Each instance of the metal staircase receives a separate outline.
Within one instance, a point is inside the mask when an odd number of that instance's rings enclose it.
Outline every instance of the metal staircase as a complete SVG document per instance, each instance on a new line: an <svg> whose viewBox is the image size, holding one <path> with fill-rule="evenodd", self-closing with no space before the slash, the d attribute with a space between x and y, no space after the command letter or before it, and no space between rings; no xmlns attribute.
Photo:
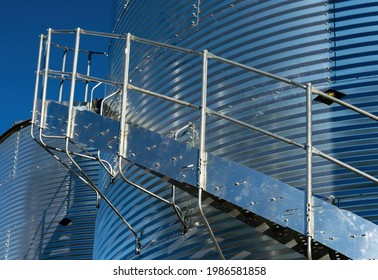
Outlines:
<svg viewBox="0 0 378 280"><path fill-rule="evenodd" d="M72 154L97 161L108 174L110 185L115 178L120 178L130 185L167 204L182 225L182 234L188 230L182 210L175 203L175 188L180 188L197 197L200 213L220 258L224 258L222 250L202 209L203 197L210 197L215 207L232 211L238 219L248 221L251 226L311 259L320 259L327 255L338 255L343 258L362 259L376 259L378 255L378 226L360 217L313 196L312 185L312 156L317 155L350 170L378 184L376 178L324 153L312 145L312 95L316 95L344 106L376 121L378 117L353 106L317 89L310 83L304 85L215 55L206 50L199 52L136 37L132 35L111 34L88 31L77 28L76 30L62 31L49 29L47 35L41 35L33 111L31 133L33 139L95 191L98 198L104 200L107 204L132 232L135 238L135 250L138 255L141 246L138 233L101 191L73 158ZM237 67L300 88L307 97L307 139L305 144L300 143L218 112L207 107L207 72L209 59ZM207 153L206 148L206 119L209 114L260 133L306 151L307 183L305 192L245 166ZM202 104L197 105L132 85L129 80L130 46L132 41L185 53L202 58ZM169 137L126 123L128 109L128 90L131 90L198 111L200 123L199 148L193 147ZM114 38L125 43L124 78L122 83L91 76L89 67L84 75L79 73L78 68L80 48L80 39L82 35ZM72 50L73 54L72 72L60 71L50 69L50 56L53 34L70 34L75 36L75 46ZM150 191L127 178L124 167L129 164L137 166L172 184L172 198L168 200ZM101 83L117 88L115 94L121 95L121 107L119 120L104 116L104 100L97 101L93 100L93 92ZM50 98L47 88L49 79L59 79L61 87L67 79L70 83L70 94L67 101L63 101L61 91L58 98ZM85 97L80 100L77 96L76 82L84 82L86 86ZM105 153L113 153L119 159L116 164L108 162L100 157ZM48 138L61 139L63 147L53 147L48 144ZM86 152L85 146L98 150L95 154ZM87 84L95 84L89 98ZM91 52L88 56L88 66L93 54L104 54L100 52ZM81 149L82 153L73 152L72 146ZM42 76L42 88L39 84Z"/></svg>

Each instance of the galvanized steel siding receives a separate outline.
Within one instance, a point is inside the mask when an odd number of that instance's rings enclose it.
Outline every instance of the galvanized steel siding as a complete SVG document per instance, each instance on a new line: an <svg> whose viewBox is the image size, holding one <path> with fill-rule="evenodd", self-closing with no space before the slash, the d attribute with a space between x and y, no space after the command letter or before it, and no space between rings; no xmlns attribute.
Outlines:
<svg viewBox="0 0 378 280"><path fill-rule="evenodd" d="M302 82L312 81L315 85L328 86L330 81L330 56L329 5L324 1L206 1L200 4L199 14L193 6L197 1L153 1L130 1L117 20L115 33L130 32L135 35L200 51L206 49L218 55ZM209 60L208 101L209 107L252 124L286 136L300 142L304 142L304 92L236 68L231 67ZM208 120L207 150L216 155L239 162L299 187L304 185L298 182L298 175L303 173L294 170L304 165L304 153L255 133L210 116ZM131 47L132 56L130 82L138 86L199 105L200 100L201 80L201 58L133 43ZM162 134L173 136L174 132L191 122L198 127L200 113L130 91L128 121L133 124L147 128ZM114 42L110 49L111 59L111 76L122 80L122 56L124 46ZM118 104L117 99L113 104L116 113Z"/></svg>
<svg viewBox="0 0 378 280"><path fill-rule="evenodd" d="M344 100L376 114L377 54L375 50L378 7L376 1L319 1L315 0L295 1L241 1L118 1L114 32L119 33L129 32L134 35L200 51L206 49L215 54L304 83L311 82L322 90L333 88L346 94ZM255 125L305 144L305 116L304 91L209 60L208 107ZM207 133L207 150L215 155L238 162L274 177L298 188L305 188L305 152L218 119L209 115ZM324 151L373 175L378 175L376 160L378 151L376 143L376 123L334 104L330 105L314 102L313 129L315 146ZM199 105L200 100L201 80L201 58L133 43L131 47L132 59L131 64L130 83L154 91ZM377 198L377 186L320 158L314 158L314 190L315 194L343 208L353 211L374 222L378 221ZM176 131L190 122L199 127L199 113L130 91L128 122L172 137ZM110 76L122 81L123 53L124 45L114 41L110 46L111 62ZM190 144L196 145L198 132L181 138L184 142L191 136ZM115 98L112 103L114 115L118 112L119 100Z"/></svg>
<svg viewBox="0 0 378 280"><path fill-rule="evenodd" d="M29 126L16 130L0 143L0 157L1 161L0 180L0 202L1 206L0 227L0 259L91 259L93 251L94 227L96 210L94 193L55 159L31 139ZM92 164L84 167L94 178L98 177L98 167ZM64 227L58 223L65 217L73 221ZM60 145L57 141L52 140L51 144Z"/></svg>
<svg viewBox="0 0 378 280"><path fill-rule="evenodd" d="M377 1L363 0L365 1L330 1L330 38L331 82L330 86L346 94L343 100L377 115L378 102L377 95L378 54L376 48L378 41L377 25L378 5ZM378 150L377 141L377 124L372 120L360 116L353 112L342 109L336 105L326 106L318 105L315 123L318 134L318 142L326 151L338 156L342 160L376 177L378 176L377 161ZM378 222L378 187L373 183L338 168L334 168L324 164L321 168L322 173L318 181L318 192L327 197L331 197L338 206L352 211L376 223Z"/></svg>
<svg viewBox="0 0 378 280"><path fill-rule="evenodd" d="M208 48L212 53L304 83L309 82L322 89L333 88L346 93L345 100L376 114L377 54L375 50L378 7L375 1L254 1L250 0L200 1L122 1L116 2L114 33L130 32L134 35L200 51ZM181 235L181 226L172 208L122 182L118 175L113 185L95 161L78 160L88 174L137 231L142 241L142 255L134 255L135 242L133 235L112 211L101 200L99 210L95 209L95 194L47 153L31 140L28 129L15 130L0 143L0 202L4 210L0 222L0 253L3 258L17 259L115 259L214 259L218 257L199 216L196 198L182 190L178 191L177 203L184 211L189 230L186 235ZM210 60L208 80L208 104L210 108L302 143L305 142L305 116L304 91ZM219 157L234 161L272 176L298 188L305 187L305 152L209 115L207 125L207 151ZM314 103L314 143L316 147L374 175L378 175L377 164L376 124L338 106ZM174 52L133 42L130 80L131 84L199 105L200 101L202 61L200 57ZM212 200L208 197L204 202L206 215L227 258L258 259L295 259L303 257L282 244L235 218L234 212L224 212L212 206ZM314 159L314 188L315 194L374 222L378 221L377 186L321 159ZM194 129L180 132L177 139L198 146L199 113L131 91L128 94L128 122L171 137L190 122ZM171 185L145 170L133 167L125 173L130 179L169 200ZM113 40L110 45L110 78L122 82L124 61L124 40ZM109 102L109 115L118 117L120 101L118 95ZM108 153L105 158L115 166L117 155ZM65 227L58 224L65 216L73 222ZM56 146L62 145L55 140L50 143Z"/></svg>

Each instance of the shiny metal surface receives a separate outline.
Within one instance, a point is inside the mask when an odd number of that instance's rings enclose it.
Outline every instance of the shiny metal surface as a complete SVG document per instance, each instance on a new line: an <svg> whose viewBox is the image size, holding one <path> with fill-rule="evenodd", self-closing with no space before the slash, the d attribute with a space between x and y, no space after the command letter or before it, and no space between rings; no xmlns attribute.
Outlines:
<svg viewBox="0 0 378 280"><path fill-rule="evenodd" d="M125 217L135 228L141 239L142 245L140 255L136 255L134 249L134 239L132 234L111 210L100 199L100 206L96 222L96 234L94 250L94 258L99 259L177 259L217 259L217 255L199 216L196 197L176 187L176 202L183 211L186 222L189 228L188 232L183 236L181 225L172 208L148 195L123 182L117 173L112 184L107 173L103 171L100 174L101 179L99 186L104 193L122 213ZM292 259L299 259L304 258L299 253L274 239L249 226L246 222L233 218L241 213L232 208L227 211L217 209L210 205L213 199L206 197L204 201L204 210L224 251L226 258L243 259L275 259L279 258ZM97 114L79 109L74 111L75 121L75 136L72 140L78 143L89 143L101 151L107 161L116 165L116 150L109 149L109 144L104 144L103 139L113 140L118 133L119 125L118 121L104 118ZM130 168L124 165L123 170L129 179L142 185L157 194L169 200L172 199L171 190L172 186L166 182L168 177L161 179L150 173L131 164ZM129 135L127 141L129 150L138 153L138 149L154 153L158 151L150 144L147 148L140 139L145 139L154 142L158 139L163 140L162 136L140 129L128 127ZM63 116L67 110L67 106L49 101L46 107L46 111L49 116L46 126L50 135L65 133ZM178 161L177 165L187 163L188 167L182 170L185 179L191 172L195 184L195 173L190 165L196 158L196 150L174 140L183 150L167 148L163 149L163 154L169 150L174 151ZM96 140L87 130L91 123L96 123L97 132L102 131L106 128L106 133L98 133ZM234 230L243 239L232 239ZM179 156L187 153L193 151L187 156ZM177 176L176 180L183 179Z"/></svg>
<svg viewBox="0 0 378 280"><path fill-rule="evenodd" d="M0 202L1 206L0 227L0 259L91 259L93 254L94 227L96 213L95 202L95 195L75 177L70 174L66 169L30 138L30 128L28 122L10 129L8 137L2 138L0 145ZM98 177L98 167L79 159L86 166L86 170L94 178ZM59 145L56 140L49 142L54 145ZM66 221L67 225L62 222Z"/></svg>
<svg viewBox="0 0 378 280"><path fill-rule="evenodd" d="M378 59L377 53L373 49L377 43L376 32L376 15L378 11L378 2L369 0L355 2L351 1L332 1L330 8L331 54L330 58L331 64L331 86L347 95L342 99L364 109L376 113L377 100L376 96L377 70L376 66ZM318 131L317 142L323 146L325 151L337 155L340 159L374 175L378 176L376 160L377 156L376 123L354 114L350 114L335 106L326 106L319 104L315 124ZM318 193L326 197L330 197L335 204L343 209L347 209L376 223L378 222L377 194L378 190L377 185L356 177L349 173L338 169L330 168L320 162L318 169L321 176L317 180Z"/></svg>
<svg viewBox="0 0 378 280"><path fill-rule="evenodd" d="M244 1L201 1L200 6L194 9L192 1L181 1L178 6L175 1L119 1L114 26L114 33L131 33L141 37L199 51L207 49L218 55L305 83L310 82L322 89L334 88L345 93L344 100L371 112L375 112L376 62L377 56L374 50L376 22L374 18L378 10L376 1ZM208 87L208 106L251 124L293 139L299 143L305 143L305 94L285 85L210 61ZM217 156L243 164L301 189L305 189L305 153L273 140L226 122L210 115L208 119L207 151ZM313 120L313 143L320 149L372 175L377 175L376 162L377 149L376 145L375 122L364 118L335 104L329 106L314 101ZM201 88L201 59L156 48L133 43L129 80L135 85L199 105ZM377 185L322 159L315 157L313 171L313 189L315 195L377 223ZM171 137L182 128L192 123L196 132L194 136L199 134L199 115L189 110L131 91L129 95L129 107L128 122ZM111 60L111 77L121 81L123 73L122 58L124 45L114 40L110 48ZM117 116L120 100L116 96L112 101L113 115ZM198 145L194 138L191 143Z"/></svg>
<svg viewBox="0 0 378 280"><path fill-rule="evenodd" d="M197 198L177 188L177 204L183 209L189 229L185 235L181 235L181 225L174 213L172 208L118 181L108 189L108 195L119 205L124 205L123 212L135 226L141 237L141 255L135 255L133 239L129 232L114 217L105 207L100 209L97 221L97 226L94 253L95 259L218 259L218 255L203 223L197 208ZM204 210L222 249L227 259L304 259L300 254L233 217L231 213L226 213L208 204L211 200L205 200ZM147 188L169 199L170 185L163 181L145 172L134 167L127 173L128 177L139 183L143 183Z"/></svg>
<svg viewBox="0 0 378 280"><path fill-rule="evenodd" d="M303 257L372 259L377 258L376 184L312 155L322 155L321 150L376 177L376 123L334 103L327 105L315 102L310 115L306 109L304 88L291 86L310 82L321 90L335 89L344 93L343 100L374 114L376 77L374 44L375 40L375 1L236 1L194 1L158 1L118 1L113 34L96 34L110 38L110 80L96 79L77 73L76 58L73 66L69 104L46 101L48 76L66 75L50 68L36 72L43 76L42 105L33 109L33 124L43 129L47 136L56 135L84 150L98 149L106 163L114 173L99 167L97 160L80 162L78 168L94 167L81 173L101 189L102 198L109 198L123 215L117 215L100 199L97 218L93 258L100 259L208 259L222 257L244 259L294 259ZM107 82L109 94L101 109L109 118L89 112L85 103L76 104L75 81ZM220 62L218 55L296 82L289 85ZM296 142L293 147L250 130L255 126ZM79 37L84 34L95 34L78 28L71 34L76 34L75 58L79 55ZM5 169L5 183L20 169L17 163ZM132 32L133 40L127 50L130 60L125 59L125 44L126 32ZM185 235L176 209L182 209L188 230ZM4 158L15 163L18 156L17 143L14 154L4 152ZM163 48L150 40L168 43L175 46L172 50ZM135 244L142 241L142 254L135 254ZM191 105L186 107L167 102L174 99ZM311 203L311 193L304 194L305 185L316 194ZM5 244L10 245L10 232L7 228ZM148 89L149 94L138 93L138 88ZM50 139L51 147L62 145ZM127 220L128 227L121 223L120 216ZM178 208L174 209L169 202L174 200ZM56 179L49 170L48 180ZM148 195L143 189L150 191L157 196ZM205 197L198 201L206 187ZM211 56L204 56L209 48ZM305 123L311 116L313 123ZM153 92L165 95L163 99ZM54 30L49 29L49 39ZM314 236L314 244L308 244Z"/></svg>
<svg viewBox="0 0 378 280"><path fill-rule="evenodd" d="M259 216L280 226L306 236L305 209L306 201L304 192L245 166L208 154L207 159L207 185L206 192L214 196L210 201L217 200L232 204L235 211L249 212ZM192 197L190 201L197 200L191 195L197 192L198 149L145 129L128 126L126 159L130 162L131 168L120 167L129 180L147 187L150 191L170 200L170 184L176 185L189 193L185 195ZM341 209L329 203L314 197L312 207L314 218L314 240L352 259L376 259L378 250L378 226L350 212ZM145 233L147 224L149 229L165 228L164 223L174 224L179 229L180 224L172 208L124 183L117 175L115 183L111 184L107 174L103 173L102 190L125 214L127 220L133 225L141 239L143 252L143 240L152 238ZM71 139L78 143L92 143L94 147L107 154L106 160L116 164L117 153L107 151L110 145L104 145L101 139L92 141L87 132L88 123L96 123L99 132L106 128L107 133L99 134L98 138L113 139L119 132L119 122L86 110L75 110L75 137ZM105 246L108 234L122 234L119 246L129 255L122 254L122 258L130 256L130 242L134 242L127 228L116 226L118 219L104 204L100 209L97 224L97 258L119 258L111 255L119 251L109 245ZM49 101L46 107L51 123L65 111L68 107ZM169 221L150 223L140 219L150 213L165 215L169 215ZM179 198L177 202L183 210L197 211L195 206L184 205ZM60 127L48 131L53 134L61 132ZM220 244L227 247L230 240L221 240ZM233 221L223 224L223 228L232 227ZM185 258L193 258L191 250L186 253ZM178 233L170 232L175 236L182 233L178 229ZM215 249L207 245L210 253ZM152 256L141 253L148 259ZM168 210L172 215L163 214ZM47 122L47 127L54 127ZM275 257L280 252L272 253ZM185 241L180 245L185 247ZM189 227L189 233L193 228Z"/></svg>

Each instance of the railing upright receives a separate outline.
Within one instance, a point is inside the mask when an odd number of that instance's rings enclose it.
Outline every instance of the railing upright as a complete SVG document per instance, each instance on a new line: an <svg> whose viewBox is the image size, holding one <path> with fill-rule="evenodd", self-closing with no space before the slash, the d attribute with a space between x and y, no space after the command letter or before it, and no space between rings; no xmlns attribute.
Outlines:
<svg viewBox="0 0 378 280"><path fill-rule="evenodd" d="M44 39L44 35L42 33L40 36L39 52L38 55L38 60L36 73L36 77L34 93L33 108L32 114L32 118L31 122L33 126L36 124L37 114L37 105L38 99L39 85L41 69L42 56Z"/></svg>
<svg viewBox="0 0 378 280"><path fill-rule="evenodd" d="M57 101L61 102L63 97L63 87L65 79L65 78L64 74L62 74L61 77L59 89L59 100ZM62 68L61 72L64 73L65 72L66 63L66 59L68 50L66 47L63 52L62 63Z"/></svg>
<svg viewBox="0 0 378 280"><path fill-rule="evenodd" d="M206 190L207 170L207 163L206 140L206 125L207 103L207 88L208 66L208 51L204 49L203 54L202 77L202 91L201 95L200 118L200 142L199 146L198 167L198 207L203 220L210 236L218 253L220 259L225 259L225 258L211 227L204 213L202 203L202 196L203 190Z"/></svg>
<svg viewBox="0 0 378 280"><path fill-rule="evenodd" d="M53 29L49 28L47 38L46 45L45 62L45 66L43 80L43 87L41 101L41 119L40 128L45 128L46 122L46 105L45 107L47 92L48 76L50 59L51 41L52 34L52 30Z"/></svg>
<svg viewBox="0 0 378 280"><path fill-rule="evenodd" d="M80 42L80 37L81 29L77 27L76 32L76 36L74 54L72 70L72 78L71 82L70 95L68 113L68 121L66 135L69 138L73 138L73 134L74 126L73 122L74 120L74 108L73 108L75 96L75 89L77 74L78 59Z"/></svg>
<svg viewBox="0 0 378 280"><path fill-rule="evenodd" d="M89 76L90 76L91 68L92 57L93 53L91 52L88 53L87 62L87 70L86 75ZM85 83L85 92L84 101L87 102L88 100L89 85L89 81L87 80Z"/></svg>
<svg viewBox="0 0 378 280"><path fill-rule="evenodd" d="M314 236L313 209L313 205L312 176L312 158L313 154L312 127L312 84L307 82L306 93L306 211L305 215L306 219L305 223L306 225L307 249L307 255L308 259L312 259L312 240Z"/></svg>
<svg viewBox="0 0 378 280"><path fill-rule="evenodd" d="M121 111L120 124L120 129L119 156L126 158L127 133L126 117L127 105L127 97L128 87L129 73L130 55L131 35L129 32L127 35L126 41L125 54L124 77L122 95Z"/></svg>
<svg viewBox="0 0 378 280"><path fill-rule="evenodd" d="M206 191L206 174L207 164L206 141L206 125L207 103L207 92L208 58L208 51L204 49L203 56L202 82L201 106L200 107L200 141L199 145L198 176L198 187Z"/></svg>

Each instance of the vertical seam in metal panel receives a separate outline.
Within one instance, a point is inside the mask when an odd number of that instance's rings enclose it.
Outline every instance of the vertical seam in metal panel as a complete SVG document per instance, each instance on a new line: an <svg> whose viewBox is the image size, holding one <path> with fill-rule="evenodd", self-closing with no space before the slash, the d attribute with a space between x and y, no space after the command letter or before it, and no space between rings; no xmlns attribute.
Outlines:
<svg viewBox="0 0 378 280"><path fill-rule="evenodd" d="M18 156L19 152L20 136L20 131L18 131L16 135L15 147L13 163L12 176L13 177L15 177L17 174Z"/></svg>
<svg viewBox="0 0 378 280"><path fill-rule="evenodd" d="M333 35L332 41L333 47L332 45L333 50L332 55L333 53L333 66L334 70L333 71L333 81L331 82L336 83L337 81L337 70L336 72L337 64L337 52L336 47L337 49L337 41L336 43L337 38L336 33L336 6L335 2L337 1L331 1L332 3L332 7L333 25L332 29L333 29L332 35Z"/></svg>

